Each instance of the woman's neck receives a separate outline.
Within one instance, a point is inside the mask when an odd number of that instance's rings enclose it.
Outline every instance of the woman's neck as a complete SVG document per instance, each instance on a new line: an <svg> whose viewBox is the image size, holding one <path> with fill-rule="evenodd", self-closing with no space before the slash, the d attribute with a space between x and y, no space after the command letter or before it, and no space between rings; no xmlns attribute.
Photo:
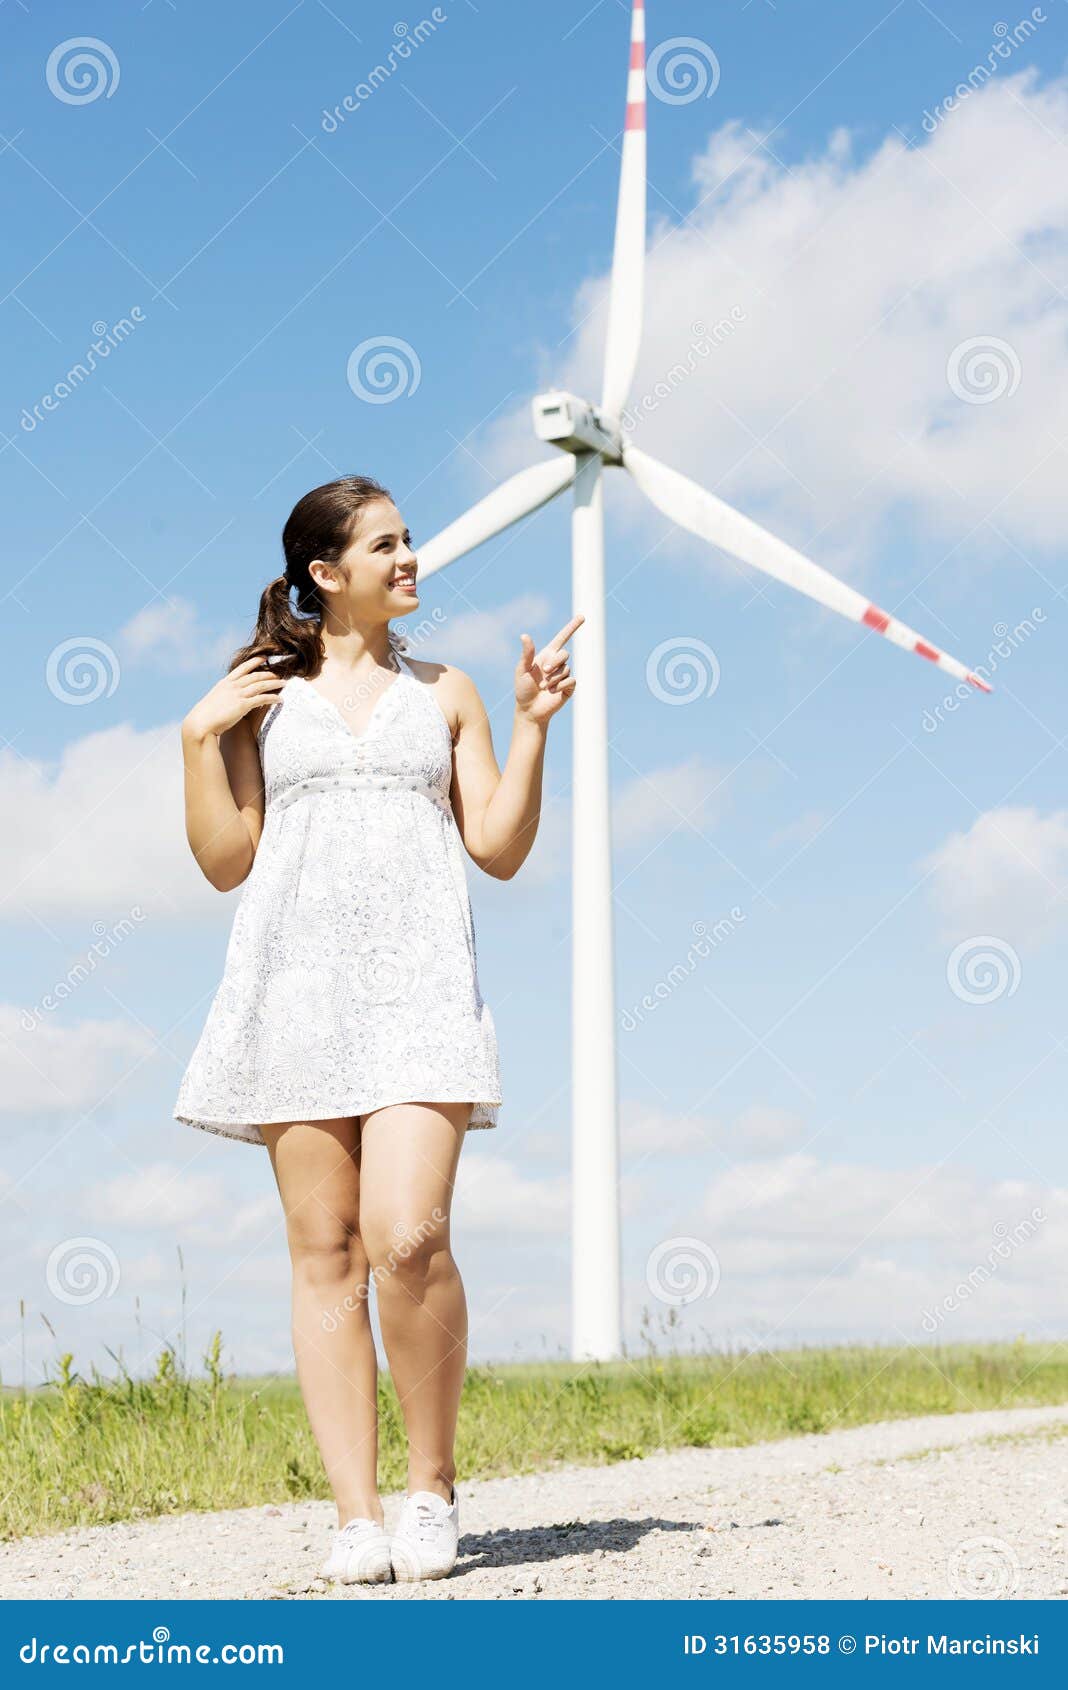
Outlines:
<svg viewBox="0 0 1068 1690"><path fill-rule="evenodd" d="M324 624L321 635L324 649L324 662L343 671L355 673L371 666L393 667L392 648L387 623L368 626L345 626L338 622Z"/></svg>

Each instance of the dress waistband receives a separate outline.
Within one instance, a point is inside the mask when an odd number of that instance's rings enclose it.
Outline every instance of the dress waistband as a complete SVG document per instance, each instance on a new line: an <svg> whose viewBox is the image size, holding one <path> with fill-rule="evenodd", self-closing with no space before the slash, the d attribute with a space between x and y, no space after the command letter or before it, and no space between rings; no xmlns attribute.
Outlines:
<svg viewBox="0 0 1068 1690"><path fill-rule="evenodd" d="M266 805L266 813L282 809L296 801L316 793L346 788L363 788L383 790L411 790L426 797L447 813L451 813L451 805L438 788L420 778L401 775L372 775L354 771L343 771L336 775L312 777L289 787Z"/></svg>

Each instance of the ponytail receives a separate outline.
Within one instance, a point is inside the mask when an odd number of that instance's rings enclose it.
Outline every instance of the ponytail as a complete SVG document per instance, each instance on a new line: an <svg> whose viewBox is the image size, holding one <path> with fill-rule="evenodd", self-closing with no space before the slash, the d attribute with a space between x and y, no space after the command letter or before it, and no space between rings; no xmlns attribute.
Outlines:
<svg viewBox="0 0 1068 1690"><path fill-rule="evenodd" d="M257 620L249 642L233 655L230 665L231 669L253 656L276 657L280 660L275 666L284 675L314 676L320 668L324 654L320 633L321 623L316 614L298 614L290 600L291 587L287 575L283 574L272 581L261 595Z"/></svg>
<svg viewBox="0 0 1068 1690"><path fill-rule="evenodd" d="M316 676L326 655L321 637L322 603L308 566L315 560L334 562L348 549L359 515L367 503L391 497L386 489L370 477L346 476L310 491L296 504L285 525L282 540L287 569L267 586L261 597L256 625L249 642L232 657L230 669L253 656L278 657L277 670L284 675ZM400 638L391 631L389 636L395 649Z"/></svg>

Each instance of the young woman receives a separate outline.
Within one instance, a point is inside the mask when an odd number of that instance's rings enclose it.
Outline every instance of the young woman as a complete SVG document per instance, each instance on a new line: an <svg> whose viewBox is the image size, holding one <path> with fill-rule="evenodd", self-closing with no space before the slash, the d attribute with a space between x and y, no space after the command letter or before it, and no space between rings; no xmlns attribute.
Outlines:
<svg viewBox="0 0 1068 1690"><path fill-rule="evenodd" d="M304 1401L337 1504L339 1529L323 1573L350 1583L446 1576L454 1565L458 1534L453 1444L468 1338L464 1292L450 1248L450 1205L464 1131L495 1126L501 1101L494 1024L481 995L461 844L484 872L508 880L524 862L538 827L547 726L575 691L565 642L584 619L575 616L541 652L522 634L511 745L503 774L496 763L486 711L469 676L443 663L410 660L390 620L418 609L417 561L407 528L387 491L369 478L348 476L315 489L297 503L283 531L286 571L266 588L251 642L182 722L188 841L206 878L222 892L244 883L218 991L177 1097L176 1120L268 1148L284 1211L293 1277L293 1342ZM408 1493L397 1530L387 1539L377 1485L377 1360L367 1306L373 1280L382 1333L409 1440Z"/></svg>

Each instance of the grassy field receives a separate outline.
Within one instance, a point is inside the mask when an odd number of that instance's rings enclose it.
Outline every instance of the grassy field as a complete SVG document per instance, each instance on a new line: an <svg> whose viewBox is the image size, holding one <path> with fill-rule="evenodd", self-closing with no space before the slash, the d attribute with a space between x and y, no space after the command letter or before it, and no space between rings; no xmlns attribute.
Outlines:
<svg viewBox="0 0 1068 1690"><path fill-rule="evenodd" d="M981 1409L1068 1403L1068 1348L1020 1342L920 1349L845 1348L694 1356L648 1354L623 1364L584 1366L564 1363L472 1368L466 1382L459 1426L458 1465L463 1479L546 1469L560 1463L607 1464L682 1445L735 1445L887 1419ZM55 1379L37 1390L0 1390L0 1535L4 1538L177 1511L231 1508L328 1495L295 1380L228 1378L221 1365L218 1337L204 1360L204 1375L184 1375L172 1350L162 1351L154 1379L79 1377L71 1356L61 1356ZM404 1487L404 1439L396 1400L387 1379L381 1386L380 1478L385 1491Z"/></svg>

